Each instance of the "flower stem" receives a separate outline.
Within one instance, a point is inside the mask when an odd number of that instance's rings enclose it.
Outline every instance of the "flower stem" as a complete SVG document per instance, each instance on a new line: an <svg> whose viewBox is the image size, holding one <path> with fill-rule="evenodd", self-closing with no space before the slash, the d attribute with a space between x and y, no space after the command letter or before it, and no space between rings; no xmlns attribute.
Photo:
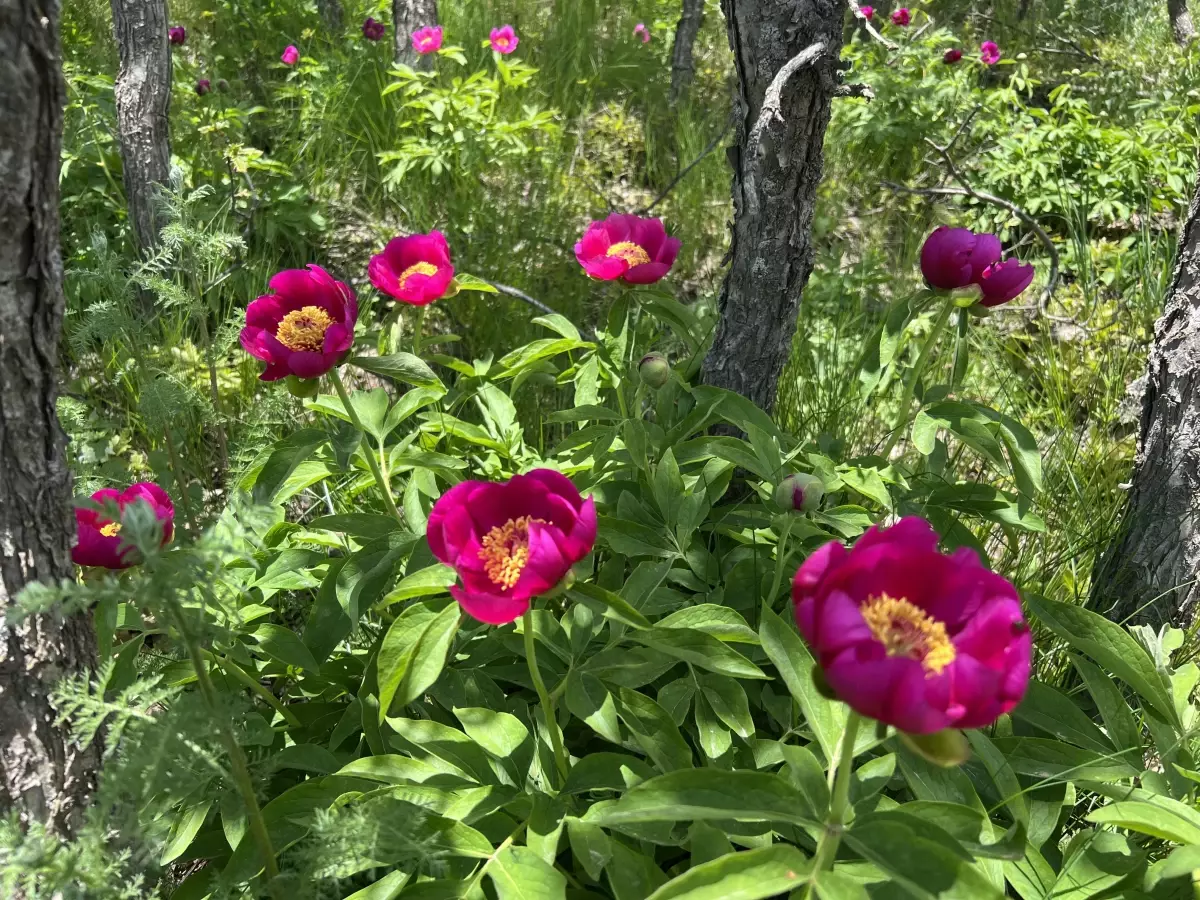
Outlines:
<svg viewBox="0 0 1200 900"><path fill-rule="evenodd" d="M768 606L773 610L782 582L788 544L793 523L793 514L785 514L785 520L777 543L776 554L776 561L771 592L767 599Z"/></svg>
<svg viewBox="0 0 1200 900"><path fill-rule="evenodd" d="M412 353L416 356L420 357L422 348L424 323L426 315L426 306L422 305L417 308L412 338Z"/></svg>
<svg viewBox="0 0 1200 900"><path fill-rule="evenodd" d="M369 468L383 497L384 504L389 514L405 525L405 521L397 507L388 480L384 478L374 451L368 441L363 453ZM363 435L364 442L368 438L364 426L353 405L336 366L328 373L351 422Z"/></svg>
<svg viewBox="0 0 1200 900"><path fill-rule="evenodd" d="M946 301L935 320L933 326L909 375L896 419L890 431L889 437L880 454L884 458L888 457L898 440L908 421L909 410L918 385L937 345L949 321L950 315L956 307L951 299Z"/></svg>
<svg viewBox="0 0 1200 900"><path fill-rule="evenodd" d="M554 705L551 701L537 664L531 605L522 616L522 627L525 653L529 670L550 735L557 771L564 782L568 773L568 764L558 724Z"/></svg>
<svg viewBox="0 0 1200 900"><path fill-rule="evenodd" d="M851 709L842 735L836 768L830 770L832 785L830 809L815 853L808 895L812 895L812 884L822 871L832 868L845 824L855 744L861 717Z"/></svg>

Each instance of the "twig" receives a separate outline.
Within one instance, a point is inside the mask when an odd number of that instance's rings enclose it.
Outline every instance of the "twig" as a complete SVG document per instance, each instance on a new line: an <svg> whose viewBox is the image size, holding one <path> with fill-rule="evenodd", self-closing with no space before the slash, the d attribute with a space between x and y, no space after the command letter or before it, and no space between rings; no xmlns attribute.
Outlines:
<svg viewBox="0 0 1200 900"><path fill-rule="evenodd" d="M1097 64L1103 64L1103 60L1085 49L1078 43L1072 39L1055 34L1043 25L1039 25L1037 29L1039 33L1053 41L1066 45L1076 54ZM1068 51L1055 50L1048 48L1037 48L1046 52L1066 53Z"/></svg>
<svg viewBox="0 0 1200 900"><path fill-rule="evenodd" d="M519 299L548 315L560 315L556 310L517 288L495 282L488 282L501 293ZM591 329L585 326L580 332L590 341L596 343L597 337Z"/></svg>
<svg viewBox="0 0 1200 900"><path fill-rule="evenodd" d="M863 25L868 34L878 42L891 51L899 49L897 45L883 37L881 33L877 31L863 12L856 0L847 0L847 3L852 13Z"/></svg>
<svg viewBox="0 0 1200 900"><path fill-rule="evenodd" d="M715 149L730 131L733 125L732 116L723 129L704 149L696 158L677 174L662 192L648 205L635 211L636 215L645 215L650 212L669 195L672 190L682 181L684 177Z"/></svg>

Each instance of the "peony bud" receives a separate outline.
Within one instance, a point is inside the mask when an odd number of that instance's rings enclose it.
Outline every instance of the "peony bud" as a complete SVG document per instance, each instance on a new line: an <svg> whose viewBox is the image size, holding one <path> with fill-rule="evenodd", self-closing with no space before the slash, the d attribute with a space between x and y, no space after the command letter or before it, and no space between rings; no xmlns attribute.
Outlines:
<svg viewBox="0 0 1200 900"><path fill-rule="evenodd" d="M643 357L639 365L639 374L643 384L654 389L660 389L666 385L670 379L671 373L671 367L669 361L660 353L650 353Z"/></svg>
<svg viewBox="0 0 1200 900"><path fill-rule="evenodd" d="M211 82L207 79L199 79L195 85L195 91L197 95L203 96L211 91Z"/></svg>
<svg viewBox="0 0 1200 900"><path fill-rule="evenodd" d="M787 477L777 487L774 494L775 503L785 511L809 513L818 509L825 492L824 484L818 477L800 472Z"/></svg>

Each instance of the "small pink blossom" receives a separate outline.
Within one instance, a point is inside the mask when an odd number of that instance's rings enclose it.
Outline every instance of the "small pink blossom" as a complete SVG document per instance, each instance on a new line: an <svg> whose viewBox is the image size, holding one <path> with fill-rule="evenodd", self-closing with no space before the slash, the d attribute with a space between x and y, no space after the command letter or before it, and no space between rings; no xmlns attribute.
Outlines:
<svg viewBox="0 0 1200 900"><path fill-rule="evenodd" d="M911 20L911 14L909 8L900 8L893 12L891 16L891 20L894 25L905 27L909 25Z"/></svg>
<svg viewBox="0 0 1200 900"><path fill-rule="evenodd" d="M986 65L991 66L997 64L1000 60L1002 55L1000 49L996 43L992 41L985 41L980 45L981 57L981 61Z"/></svg>
<svg viewBox="0 0 1200 900"><path fill-rule="evenodd" d="M962 51L956 48L952 48L945 51L943 58L943 62L948 65L952 65L958 63L962 57Z"/></svg>
<svg viewBox="0 0 1200 900"><path fill-rule="evenodd" d="M498 53L505 55L512 53L518 47L519 39L511 25L506 24L498 28L492 29L489 36L491 48Z"/></svg>
<svg viewBox="0 0 1200 900"><path fill-rule="evenodd" d="M290 66L296 64L300 58L300 54L297 48L293 45L288 45L285 49L280 58L283 63Z"/></svg>
<svg viewBox="0 0 1200 900"><path fill-rule="evenodd" d="M675 262L681 246L681 240L667 235L661 219L614 213L604 220L591 223L583 236L574 248L577 260L588 275L594 279L608 281L620 279L629 284L649 284L659 281L667 274Z"/></svg>
<svg viewBox="0 0 1200 900"><path fill-rule="evenodd" d="M650 33L645 24L638 22L634 29L634 33L635 37L639 37L643 43L648 43L651 39Z"/></svg>
<svg viewBox="0 0 1200 900"><path fill-rule="evenodd" d="M182 26L174 26L169 28L168 32L169 42L172 44L181 45L185 43L186 39L186 29Z"/></svg>
<svg viewBox="0 0 1200 900"><path fill-rule="evenodd" d="M441 48L443 41L443 30L441 26L425 26L413 32L412 37L412 46L418 54L425 55L436 52Z"/></svg>
<svg viewBox="0 0 1200 900"><path fill-rule="evenodd" d="M872 19L875 11L873 6L867 5L859 7L863 17L868 21Z"/></svg>

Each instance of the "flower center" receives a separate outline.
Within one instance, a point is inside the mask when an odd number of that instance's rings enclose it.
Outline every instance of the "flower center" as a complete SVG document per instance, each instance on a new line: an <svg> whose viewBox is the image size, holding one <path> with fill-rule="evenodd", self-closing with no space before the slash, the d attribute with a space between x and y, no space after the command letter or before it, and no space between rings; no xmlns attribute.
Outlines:
<svg viewBox="0 0 1200 900"><path fill-rule="evenodd" d="M509 45L510 42L508 38L500 37L496 39L497 46L501 49L506 49Z"/></svg>
<svg viewBox="0 0 1200 900"><path fill-rule="evenodd" d="M651 262L649 255L640 245L629 241L614 243L608 250L606 256L611 257L616 256L626 261L630 267L647 264Z"/></svg>
<svg viewBox="0 0 1200 900"><path fill-rule="evenodd" d="M884 594L870 597L861 608L862 615L875 638L883 644L889 656L907 657L921 662L927 677L938 675L956 659L956 651L947 633L945 625L905 599L899 599Z"/></svg>
<svg viewBox="0 0 1200 900"><path fill-rule="evenodd" d="M100 528L100 534L106 537L112 537L117 535L121 531L122 527L121 523L117 522L111 522Z"/></svg>
<svg viewBox="0 0 1200 900"><path fill-rule="evenodd" d="M523 516L508 521L491 529L483 538L479 556L484 563L486 573L491 581L504 589L510 589L517 583L529 558L529 526L532 521L544 524L545 520Z"/></svg>
<svg viewBox="0 0 1200 900"><path fill-rule="evenodd" d="M291 311L284 316L277 327L276 338L287 348L294 351L305 351L318 352L322 349L326 332L333 323L333 319L325 310L315 306L306 306L298 310Z"/></svg>
<svg viewBox="0 0 1200 900"><path fill-rule="evenodd" d="M399 278L399 286L402 290L406 285L409 279L416 275L432 276L437 274L438 270L437 266L431 263L422 261L415 264L405 269Z"/></svg>

